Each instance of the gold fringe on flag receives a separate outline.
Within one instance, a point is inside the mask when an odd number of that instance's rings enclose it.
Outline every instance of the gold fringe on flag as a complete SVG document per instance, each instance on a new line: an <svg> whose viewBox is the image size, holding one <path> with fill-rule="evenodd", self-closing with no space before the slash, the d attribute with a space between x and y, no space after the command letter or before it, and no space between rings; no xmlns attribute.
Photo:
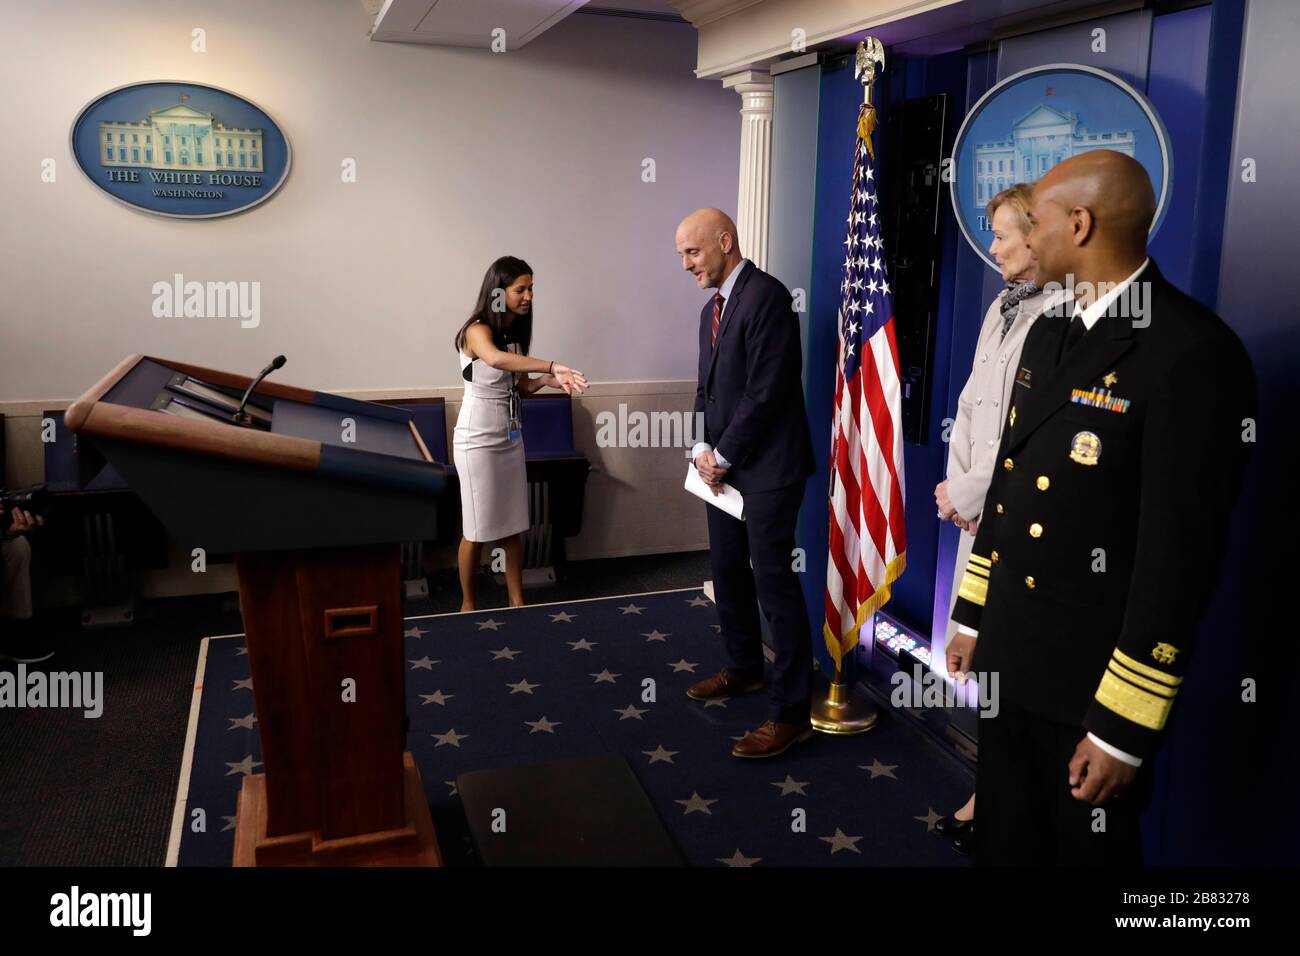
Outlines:
<svg viewBox="0 0 1300 956"><path fill-rule="evenodd" d="M827 649L835 663L837 669L841 668L844 657L850 653L860 640L860 629L891 597L891 585L902 573L906 565L906 553L897 556L887 567L884 581L858 609L855 624L845 633L837 637L827 621L824 625L824 637Z"/></svg>
<svg viewBox="0 0 1300 956"><path fill-rule="evenodd" d="M860 108L857 130L857 136L865 145L869 155L874 162L875 159L872 135L877 124L877 115L875 107L869 103L863 103Z"/></svg>

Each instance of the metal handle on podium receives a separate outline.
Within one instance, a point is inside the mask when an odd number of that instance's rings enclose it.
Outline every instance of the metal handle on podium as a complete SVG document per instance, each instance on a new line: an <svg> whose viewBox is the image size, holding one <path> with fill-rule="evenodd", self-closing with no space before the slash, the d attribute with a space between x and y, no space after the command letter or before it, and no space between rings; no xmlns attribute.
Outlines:
<svg viewBox="0 0 1300 956"><path fill-rule="evenodd" d="M341 638L374 635L378 633L378 605L357 607L325 609L324 614L324 636L325 640Z"/></svg>

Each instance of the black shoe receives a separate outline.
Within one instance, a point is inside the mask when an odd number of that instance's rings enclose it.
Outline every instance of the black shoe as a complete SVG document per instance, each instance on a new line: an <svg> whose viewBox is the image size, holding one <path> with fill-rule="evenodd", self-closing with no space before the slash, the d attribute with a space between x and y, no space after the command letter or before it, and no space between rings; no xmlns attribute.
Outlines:
<svg viewBox="0 0 1300 956"><path fill-rule="evenodd" d="M42 662L53 657L54 652L47 643L29 635L17 636L7 635L0 639L0 660L6 660L27 664Z"/></svg>
<svg viewBox="0 0 1300 956"><path fill-rule="evenodd" d="M952 817L940 817L934 826L934 831L943 837L953 840L968 833L973 828L974 818L965 821Z"/></svg>
<svg viewBox="0 0 1300 956"><path fill-rule="evenodd" d="M963 832L959 834L951 840L952 847L958 852L964 855L970 855L974 852L975 834L973 828L967 827Z"/></svg>

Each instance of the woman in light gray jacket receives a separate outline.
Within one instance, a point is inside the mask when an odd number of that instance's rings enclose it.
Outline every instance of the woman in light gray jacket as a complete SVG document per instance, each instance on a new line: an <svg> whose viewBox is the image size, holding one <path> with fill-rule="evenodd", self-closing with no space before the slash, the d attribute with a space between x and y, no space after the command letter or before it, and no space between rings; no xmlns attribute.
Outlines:
<svg viewBox="0 0 1300 956"><path fill-rule="evenodd" d="M1059 302L1061 295L1049 296L1027 279L1032 271L1032 255L1025 241L1033 225L1028 211L1032 186L1018 183L995 195L987 208L994 236L990 250L1008 286L990 304L979 336L971 373L960 395L955 422L950 435L946 480L936 485L935 496L939 517L962 528L950 600L954 602L971 549L990 482L1023 342L1034 319ZM955 847L962 852L970 851L974 828L974 794L963 808L937 822L935 830L952 839ZM949 619L945 642L945 659L950 674L963 674L969 666L969 655L952 648L956 625Z"/></svg>

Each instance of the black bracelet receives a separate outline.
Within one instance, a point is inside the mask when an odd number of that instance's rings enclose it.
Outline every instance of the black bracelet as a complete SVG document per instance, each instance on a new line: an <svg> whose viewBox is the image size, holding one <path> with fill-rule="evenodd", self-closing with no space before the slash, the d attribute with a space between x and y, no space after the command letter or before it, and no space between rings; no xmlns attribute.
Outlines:
<svg viewBox="0 0 1300 956"><path fill-rule="evenodd" d="M553 359L550 363L550 366L548 370L548 374L553 374L553 369L555 363Z"/></svg>

